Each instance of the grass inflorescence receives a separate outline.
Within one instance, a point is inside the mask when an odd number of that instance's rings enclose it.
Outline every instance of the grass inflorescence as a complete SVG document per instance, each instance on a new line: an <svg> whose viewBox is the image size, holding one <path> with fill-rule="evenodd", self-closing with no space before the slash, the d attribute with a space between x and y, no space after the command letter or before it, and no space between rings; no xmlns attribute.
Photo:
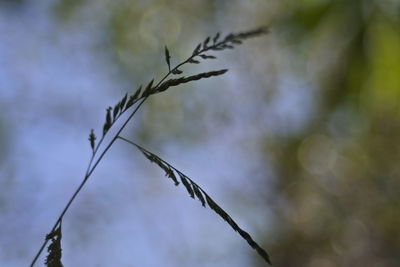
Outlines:
<svg viewBox="0 0 400 267"><path fill-rule="evenodd" d="M208 206L231 226L241 237L245 239L248 243L267 263L271 264L268 253L256 243L248 233L238 226L228 213L221 208L197 183L163 159L134 142L121 136L122 132L134 116L139 109L148 98L154 95L165 91L172 87L199 80L221 75L227 72L227 69L216 70L199 73L194 75L184 76L181 67L187 64L199 64L203 60L214 59L217 57L209 53L233 48L249 38L259 36L268 32L268 28L264 27L250 31L237 33L231 33L222 38L219 32L212 37L208 37L196 46L189 57L174 67L171 66L171 53L165 45L165 58L168 68L168 73L156 83L154 78L144 86L141 85L135 90L131 94L127 93L114 105L107 108L104 122L100 138L97 137L95 131L91 129L88 140L92 152L86 172L82 181L73 194L60 214L49 234L47 234L45 239L39 250L32 261L30 267L34 266L37 260L43 251L49 241L48 252L45 262L46 266L57 267L63 266L61 262L62 251L61 244L62 230L61 226L63 218L74 200L86 183L93 172L114 143L118 140L124 141L134 146L149 160L163 169L167 177L171 179L176 186L182 183L191 198L197 198L204 207ZM116 132L107 145L103 144L106 137L110 130L121 117L124 113L131 111L120 127L116 129Z"/></svg>

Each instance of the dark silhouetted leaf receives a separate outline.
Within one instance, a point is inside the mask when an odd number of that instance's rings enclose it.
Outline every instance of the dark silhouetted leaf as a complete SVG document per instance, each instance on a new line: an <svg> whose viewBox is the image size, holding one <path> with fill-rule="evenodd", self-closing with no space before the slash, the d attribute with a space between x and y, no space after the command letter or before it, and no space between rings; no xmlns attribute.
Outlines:
<svg viewBox="0 0 400 267"><path fill-rule="evenodd" d="M146 87L142 94L142 97L147 97L152 94L152 85L154 81L154 79L152 79Z"/></svg>
<svg viewBox="0 0 400 267"><path fill-rule="evenodd" d="M197 45L192 54L193 55L199 54L197 53L199 52L201 47L201 43Z"/></svg>
<svg viewBox="0 0 400 267"><path fill-rule="evenodd" d="M169 87L178 85L179 83L177 82L181 79L170 79L166 81L159 85L157 89L157 92L162 92L168 89Z"/></svg>
<svg viewBox="0 0 400 267"><path fill-rule="evenodd" d="M45 263L47 267L63 267L63 265L61 261L62 254L61 241L62 237L61 226L61 222L58 227L52 232L47 235L46 236L46 240L51 240L51 242L47 250L48 250L48 254L45 260Z"/></svg>
<svg viewBox="0 0 400 267"><path fill-rule="evenodd" d="M166 45L165 48L165 57L168 67L169 72L170 70L170 57L171 59L169 51Z"/></svg>
<svg viewBox="0 0 400 267"><path fill-rule="evenodd" d="M228 34L226 37L225 35L224 41L228 41L233 39L235 36L233 33Z"/></svg>
<svg viewBox="0 0 400 267"><path fill-rule="evenodd" d="M214 59L217 57L210 55L205 55L203 54L198 56L202 57L200 58L207 59Z"/></svg>
<svg viewBox="0 0 400 267"><path fill-rule="evenodd" d="M107 107L106 120L103 126L103 136L105 135L111 126L112 125L112 121L111 112L112 108L110 106L108 109Z"/></svg>
<svg viewBox="0 0 400 267"><path fill-rule="evenodd" d="M142 86L140 85L138 89L136 90L134 94L130 96L125 108L125 110L126 110L132 106L138 98L140 94Z"/></svg>
<svg viewBox="0 0 400 267"><path fill-rule="evenodd" d="M170 79L164 82L157 87L157 92L162 92L166 90L170 87L176 86L180 84L186 83L204 78L208 78L214 76L222 75L228 71L227 69L223 69L221 70L208 72L186 77L183 77L175 79Z"/></svg>
<svg viewBox="0 0 400 267"><path fill-rule="evenodd" d="M208 46L208 42L210 41L210 37L207 37L203 43L203 49L206 49Z"/></svg>
<svg viewBox="0 0 400 267"><path fill-rule="evenodd" d="M249 234L240 228L237 229L237 230L240 235L246 240L251 247L257 251L257 252L267 263L272 264L269 256L267 252L262 248L253 240Z"/></svg>
<svg viewBox="0 0 400 267"><path fill-rule="evenodd" d="M179 182L176 177L173 171L169 165L168 168L168 172L167 170L166 175L174 181L176 187L177 186L179 185Z"/></svg>
<svg viewBox="0 0 400 267"><path fill-rule="evenodd" d="M116 104L113 110L113 116L114 122L120 110L121 104L121 102L120 102Z"/></svg>
<svg viewBox="0 0 400 267"><path fill-rule="evenodd" d="M129 140L119 136L119 138L133 145L143 153L150 161L154 162L160 166L167 174L169 176L171 171L173 174L173 169L179 175L182 182L189 194L193 199L195 195L199 200L205 208L206 202L210 208L214 211L223 219L237 232L246 240L251 247L257 251L259 255L263 257L265 261L271 264L269 257L266 251L259 246L251 237L249 234L239 227L235 221L199 186L192 180L174 167L170 164L156 155L152 153L140 146Z"/></svg>
<svg viewBox="0 0 400 267"><path fill-rule="evenodd" d="M228 34L224 39L226 41L232 40L232 39L236 36L232 33Z"/></svg>
<svg viewBox="0 0 400 267"><path fill-rule="evenodd" d="M183 185L184 185L189 194L193 199L194 197L194 193L191 185L188 181L184 174L183 174L179 172L178 173L179 175Z"/></svg>
<svg viewBox="0 0 400 267"><path fill-rule="evenodd" d="M182 71L178 69L174 69L174 71L173 69L171 73L176 75L184 73Z"/></svg>
<svg viewBox="0 0 400 267"><path fill-rule="evenodd" d="M230 49L234 49L234 46L226 44L221 47L225 49L226 48Z"/></svg>
<svg viewBox="0 0 400 267"><path fill-rule="evenodd" d="M106 119L106 123L110 124L110 125L112 124L112 120L111 113L112 107L109 107L107 110Z"/></svg>
<svg viewBox="0 0 400 267"><path fill-rule="evenodd" d="M205 206L205 200L202 194L197 185L192 183L192 186L195 194L202 204L202 206L206 207Z"/></svg>
<svg viewBox="0 0 400 267"><path fill-rule="evenodd" d="M235 44L242 44L242 41L238 40L232 40L231 42Z"/></svg>
<svg viewBox="0 0 400 267"><path fill-rule="evenodd" d="M192 58L187 62L194 64L198 64L201 62Z"/></svg>
<svg viewBox="0 0 400 267"><path fill-rule="evenodd" d="M264 259L267 263L272 264L269 257L268 253L255 242L248 233L241 229L227 213L212 200L213 199L206 194L205 193L207 203L211 209L215 211L221 217L236 231L245 239L252 248L256 250L259 255L264 258Z"/></svg>
<svg viewBox="0 0 400 267"><path fill-rule="evenodd" d="M184 78L188 81L197 80L204 78L208 78L214 76L218 76L223 74L227 72L229 70L227 69L221 69L223 70L213 71L202 73Z"/></svg>
<svg viewBox="0 0 400 267"><path fill-rule="evenodd" d="M142 85L140 85L138 89L136 91L133 96L134 100L135 100L139 97L142 87Z"/></svg>
<svg viewBox="0 0 400 267"><path fill-rule="evenodd" d="M233 39L237 39L235 40L242 39L246 39L258 36L263 34L267 34L269 32L269 28L267 27L261 27L259 28L251 31L243 32L235 34Z"/></svg>
<svg viewBox="0 0 400 267"><path fill-rule="evenodd" d="M95 147L95 143L96 137L94 133L94 129L91 129L91 131L89 137L90 145L92 149L93 151Z"/></svg>
<svg viewBox="0 0 400 267"><path fill-rule="evenodd" d="M145 156L148 159L152 162L156 164L162 169L164 170L166 176L173 180L176 186L179 185L179 182L176 177L173 170L170 165L161 159L156 155L148 151L134 143L126 139L120 137L120 139L122 139L136 146Z"/></svg>
<svg viewBox="0 0 400 267"><path fill-rule="evenodd" d="M168 80L157 87L157 92L161 92L164 91L170 87L179 85L180 84L186 83L204 78L208 78L214 76L222 75L228 71L227 69L223 69L221 70L208 72L186 77L182 77L177 79L172 79Z"/></svg>
<svg viewBox="0 0 400 267"><path fill-rule="evenodd" d="M104 123L103 128L103 136L106 134L110 127L109 123L108 125L107 123L108 122Z"/></svg>
<svg viewBox="0 0 400 267"><path fill-rule="evenodd" d="M132 106L135 102L136 99L135 99L133 95L132 94L129 98L129 100L127 102L125 109L126 110Z"/></svg>
<svg viewBox="0 0 400 267"><path fill-rule="evenodd" d="M128 94L126 93L125 95L119 103L120 105L120 110L121 112L124 111L126 101L127 101Z"/></svg>
<svg viewBox="0 0 400 267"><path fill-rule="evenodd" d="M214 44L217 42L220 36L220 34L218 31L217 34L214 36L213 41Z"/></svg>

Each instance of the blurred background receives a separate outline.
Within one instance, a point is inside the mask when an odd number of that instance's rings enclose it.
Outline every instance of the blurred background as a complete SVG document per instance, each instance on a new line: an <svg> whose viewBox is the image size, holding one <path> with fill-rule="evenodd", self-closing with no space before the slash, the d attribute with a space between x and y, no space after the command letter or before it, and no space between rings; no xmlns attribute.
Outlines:
<svg viewBox="0 0 400 267"><path fill-rule="evenodd" d="M213 54L219 58L181 69L186 75L226 67L231 70L225 75L173 88L149 99L123 134L168 161L197 182L261 245L270 253L274 265L282 267L302 266L319 267L352 266L390 267L400 265L400 2L396 0L308 0L300 1L278 0L220 1L56 0L52 1L0 0L0 266L27 266L30 262L84 174L91 152L87 137L92 127L100 135L106 107L113 105L125 94L154 78L159 79L168 71L164 59L164 44L170 49L173 65L188 57L197 43L219 31L224 34L270 25L270 35L250 40L235 49ZM182 186L176 187L163 177L163 172L128 144L117 142L104 159L70 209L63 222L63 264L69 266L266 266L261 258L216 214L190 199ZM36 266L43 266L45 252Z"/></svg>

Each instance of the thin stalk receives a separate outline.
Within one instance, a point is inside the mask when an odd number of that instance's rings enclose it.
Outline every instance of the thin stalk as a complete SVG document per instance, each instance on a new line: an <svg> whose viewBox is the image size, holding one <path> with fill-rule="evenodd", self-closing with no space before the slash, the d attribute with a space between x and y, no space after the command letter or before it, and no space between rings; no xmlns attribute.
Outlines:
<svg viewBox="0 0 400 267"><path fill-rule="evenodd" d="M83 187L86 183L88 179L94 171L102 159L111 147L118 137L119 135L136 113L142 104L146 101L148 97L146 97L139 103L135 109L130 115L107 146L103 151L92 167L90 169L85 175L83 180L79 186L77 188L67 203L65 207L61 213L60 214L50 233L54 231L55 230L72 203ZM47 238L43 243L35 257L32 262L30 266L33 267L46 245L48 241Z"/></svg>
<svg viewBox="0 0 400 267"><path fill-rule="evenodd" d="M154 154L132 141L118 135L118 138L134 146L142 152L151 162L156 163L159 167L165 171L167 177L171 178L175 182L175 186L179 184L175 176L171 170L175 171L178 174L191 197L199 199L205 208L207 203L209 208L210 208L229 224L234 231L238 232L241 237L246 240L251 247L268 263L272 266L270 258L267 252L253 240L253 238L236 223L231 216L218 205L208 194L205 190L204 190L190 178L181 172L176 168L166 161ZM185 179L186 180L190 181L185 183ZM149 154L152 157L148 157Z"/></svg>
<svg viewBox="0 0 400 267"><path fill-rule="evenodd" d="M94 171L104 156L115 142L119 135L130 121L144 102L148 99L150 94L142 99L135 109L126 120L121 127L95 162L93 166L92 165L97 152L101 144L104 139L105 135L103 135L92 154L91 158L90 158L88 167L83 180L77 188L58 217L55 223L50 232L51 233L57 228L58 224L62 221L63 217L70 207L74 200L86 183L88 179ZM155 87L156 88L170 75L176 70L183 65L187 63L194 57L199 54L205 51L205 48L194 55L191 56L187 59L176 66L172 69L159 81ZM48 242L46 238L39 250L36 254L30 265L30 267L34 266L37 260L43 251Z"/></svg>
<svg viewBox="0 0 400 267"><path fill-rule="evenodd" d="M96 155L105 138L107 132L103 133L102 137L93 150L89 162L88 166L83 179L79 186L76 189L57 219L50 233L54 232L57 227L61 222L64 216L77 196L84 186L98 165L114 143L116 139L121 138L119 135L125 128L142 105L152 93L145 95L135 100L134 104L141 101L125 121L100 155L95 162ZM228 35L225 39L210 46L206 46L209 40L209 37L205 43L204 42L202 50L200 44L189 58L175 66L173 69L169 69L168 73L153 87L153 93L157 93L157 88L163 83L166 78L178 70L178 68L187 63L194 63L192 59L195 57L200 55L204 52L210 50L222 50L226 48L233 48L232 44L230 45L225 45L234 41L241 43L239 39L244 39L259 35L267 32L267 28L261 28L256 30L248 32ZM33 267L46 245L48 241L47 237L29 266ZM126 110L124 110L114 119L110 126L110 129L117 120ZM216 42L217 37L215 37Z"/></svg>

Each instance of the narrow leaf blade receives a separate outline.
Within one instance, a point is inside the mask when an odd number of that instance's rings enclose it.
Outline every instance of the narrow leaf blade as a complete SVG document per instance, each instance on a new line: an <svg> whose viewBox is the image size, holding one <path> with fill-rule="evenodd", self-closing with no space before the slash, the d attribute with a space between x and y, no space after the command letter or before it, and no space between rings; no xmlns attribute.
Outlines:
<svg viewBox="0 0 400 267"><path fill-rule="evenodd" d="M125 104L127 100L128 94L126 93L124 97L123 97L119 103L120 105L120 110L121 112L124 111L125 107Z"/></svg>
<svg viewBox="0 0 400 267"><path fill-rule="evenodd" d="M170 57L171 59L169 51L166 45L165 48L165 58L168 66L168 70L170 70Z"/></svg>
<svg viewBox="0 0 400 267"><path fill-rule="evenodd" d="M173 69L171 73L177 75L184 73L182 71L178 69L174 69L174 71Z"/></svg>
<svg viewBox="0 0 400 267"><path fill-rule="evenodd" d="M152 89L152 85L154 81L154 79L152 79L146 87L142 94L142 97L149 97L147 96L151 95L152 91L151 93Z"/></svg>
<svg viewBox="0 0 400 267"><path fill-rule="evenodd" d="M190 183L188 182L187 178L183 174L179 172L180 173L178 173L182 182L182 183L185 187L190 196L190 197L194 198L194 192L192 188Z"/></svg>
<svg viewBox="0 0 400 267"><path fill-rule="evenodd" d="M202 194L197 185L192 183L192 185L194 192L196 196L200 201L203 207L205 207L205 200Z"/></svg>

